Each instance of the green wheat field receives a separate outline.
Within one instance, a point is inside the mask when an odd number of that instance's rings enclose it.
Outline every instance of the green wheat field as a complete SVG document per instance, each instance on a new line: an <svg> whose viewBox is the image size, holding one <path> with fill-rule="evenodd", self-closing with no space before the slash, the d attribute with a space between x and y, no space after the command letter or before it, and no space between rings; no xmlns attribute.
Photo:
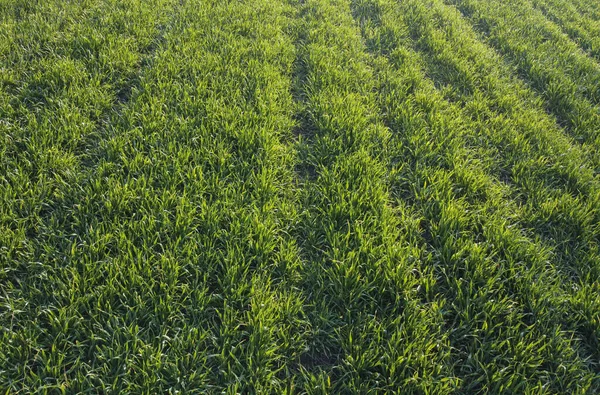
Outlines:
<svg viewBox="0 0 600 395"><path fill-rule="evenodd" d="M0 393L229 394L596 394L600 393L600 2L596 0L0 0Z"/></svg>

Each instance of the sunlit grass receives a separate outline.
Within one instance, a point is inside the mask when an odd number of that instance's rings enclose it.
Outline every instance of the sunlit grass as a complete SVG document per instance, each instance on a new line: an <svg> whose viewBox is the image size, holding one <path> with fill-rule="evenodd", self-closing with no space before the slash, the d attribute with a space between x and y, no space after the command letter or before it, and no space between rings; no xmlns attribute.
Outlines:
<svg viewBox="0 0 600 395"><path fill-rule="evenodd" d="M88 0L83 2L6 0L0 4L0 388L5 393L396 393L595 393L600 391L600 138L600 73L595 37L599 7L591 1L535 0L523 2L464 0L308 0L304 1Z"/></svg>

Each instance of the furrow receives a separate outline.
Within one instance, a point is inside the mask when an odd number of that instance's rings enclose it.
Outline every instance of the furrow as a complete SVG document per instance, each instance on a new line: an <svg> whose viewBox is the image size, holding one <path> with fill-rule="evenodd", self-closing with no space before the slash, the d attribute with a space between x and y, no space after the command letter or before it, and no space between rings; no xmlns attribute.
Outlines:
<svg viewBox="0 0 600 395"><path fill-rule="evenodd" d="M533 389L540 385L534 373L547 377L539 365L551 356L554 361L561 359L573 376L558 379L560 363L550 368L549 385L561 388L566 386L578 391L582 379L590 386L593 381L594 361L588 361L594 342L586 328L594 320L578 318L563 326L569 310L564 301L570 295L561 287L565 279L557 269L547 264L553 255L529 230L520 231L525 213L511 197L512 189L486 174L485 157L470 140L472 121L456 104L444 100L444 90L437 90L424 78L428 63L410 47L410 27L401 23L410 10L391 2L355 1L354 12L361 21L367 46L379 56L380 102L387 123L400 141L389 146L402 148L393 156L402 170L398 173L394 189L398 199L409 200L420 209L428 223L426 235L433 249L431 261L442 280L439 285L455 310L445 318L453 323L448 328L456 358L457 376L463 380L465 393L484 389L495 393L509 387L516 374L521 378L513 390L522 385ZM519 343L509 345L503 340L516 327L527 328ZM541 354L528 354L529 361L516 362L519 347L532 348L535 343ZM507 346L503 351L493 346L485 351L474 342L483 336L492 343ZM578 331L582 341L571 342L573 331ZM530 321L530 314L544 318L537 322ZM528 372L522 370L523 366L537 366ZM417 18L413 7L411 18Z"/></svg>
<svg viewBox="0 0 600 395"><path fill-rule="evenodd" d="M401 387L408 391L448 391L457 386L446 361L449 354L447 339L441 332L443 302L429 292L434 281L432 273L424 263L418 218L413 217L411 208L401 203L391 206L388 189L388 147L391 142L389 130L382 124L376 106L373 75L358 28L355 24L347 1L309 0L297 7L300 20L298 36L300 40L298 65L305 82L300 89L301 124L299 150L301 161L299 168L305 212L297 230L299 242L306 265L301 275L310 325L310 340L301 360L302 391L311 392L313 387L335 392L393 391Z"/></svg>
<svg viewBox="0 0 600 395"><path fill-rule="evenodd" d="M2 315L10 331L4 332L2 373L13 390L30 390L46 385L75 392L95 387L107 392L224 391L282 392L286 385L288 364L304 349L301 295L293 288L300 262L291 228L295 221L294 153L290 145L294 111L290 91L294 45L285 31L290 8L277 2L259 0L249 3L180 1L159 42L151 49L152 59L118 112L110 117L91 157L93 165L84 175L75 195L64 197L69 204L52 205L48 217L36 226L37 236L25 235L33 246L29 256L13 255L30 271L27 283L18 282L19 273L10 273L13 290L27 298L28 307ZM36 327L27 324L36 316ZM26 266L25 261L42 263Z"/></svg>
<svg viewBox="0 0 600 395"><path fill-rule="evenodd" d="M554 0L534 0L532 3L535 8L540 10L549 20L558 24L564 32L586 52L597 60L600 60L600 20L595 20L584 14L581 14L573 3Z"/></svg>
<svg viewBox="0 0 600 395"><path fill-rule="evenodd" d="M532 9L530 5L513 3L469 1L456 0L446 2L456 6L481 34L485 41L494 47L510 62L517 72L544 100L546 109L554 114L574 137L590 144L596 151L600 149L600 137L597 132L600 127L600 64L587 56L572 42L566 38L558 28L544 18L540 12Z"/></svg>

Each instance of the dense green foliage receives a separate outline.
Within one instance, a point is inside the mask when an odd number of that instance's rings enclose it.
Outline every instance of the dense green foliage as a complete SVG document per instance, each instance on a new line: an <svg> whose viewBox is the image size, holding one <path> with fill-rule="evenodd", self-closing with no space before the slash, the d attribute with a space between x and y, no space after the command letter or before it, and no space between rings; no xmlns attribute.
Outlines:
<svg viewBox="0 0 600 395"><path fill-rule="evenodd" d="M149 0L0 0L0 392L205 393L600 393L600 6L595 0Z"/></svg>

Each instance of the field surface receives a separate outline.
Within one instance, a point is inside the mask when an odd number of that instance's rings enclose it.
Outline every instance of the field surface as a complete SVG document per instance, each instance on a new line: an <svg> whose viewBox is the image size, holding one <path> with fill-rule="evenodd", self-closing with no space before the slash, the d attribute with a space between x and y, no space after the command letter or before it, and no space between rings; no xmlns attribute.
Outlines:
<svg viewBox="0 0 600 395"><path fill-rule="evenodd" d="M0 0L0 393L241 393L600 394L600 2L591 0Z"/></svg>

